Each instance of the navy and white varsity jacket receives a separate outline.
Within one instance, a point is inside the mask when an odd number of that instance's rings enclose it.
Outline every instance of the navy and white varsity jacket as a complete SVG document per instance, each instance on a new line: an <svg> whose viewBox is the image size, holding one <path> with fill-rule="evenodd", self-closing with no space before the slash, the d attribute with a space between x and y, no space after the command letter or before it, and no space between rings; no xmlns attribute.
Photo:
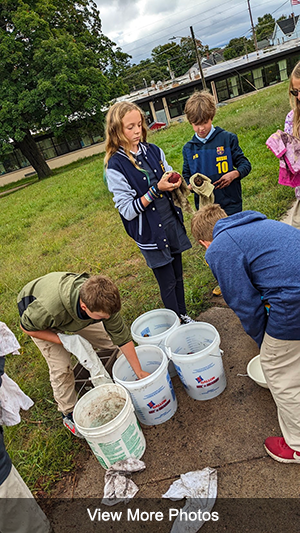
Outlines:
<svg viewBox="0 0 300 533"><path fill-rule="evenodd" d="M233 170L238 170L240 176L232 181L228 187L214 190L215 199L215 203L219 203L228 215L242 211L241 179L248 175L251 169L251 165L239 145L237 136L217 126L215 130L207 142L203 143L194 135L192 139L183 146L183 155L184 161L182 174L188 184L191 176L198 172L203 174L209 177L213 183L219 179L225 174Z"/></svg>
<svg viewBox="0 0 300 533"><path fill-rule="evenodd" d="M145 208L141 201L141 197L149 190L150 184L149 177L145 171L139 170L134 166L124 151L121 147L109 160L106 172L106 177L109 190L114 194L113 198L115 206L118 210L126 231L129 236L133 238L141 250L156 250L168 248L169 244L162 223L160 216L156 209L154 201ZM151 168L157 177L157 183L165 172L173 169L166 161L163 151L155 145L150 143L140 143L139 147L142 151L144 157ZM184 229L182 210L175 206L170 193L165 192L169 200L175 216L177 216Z"/></svg>

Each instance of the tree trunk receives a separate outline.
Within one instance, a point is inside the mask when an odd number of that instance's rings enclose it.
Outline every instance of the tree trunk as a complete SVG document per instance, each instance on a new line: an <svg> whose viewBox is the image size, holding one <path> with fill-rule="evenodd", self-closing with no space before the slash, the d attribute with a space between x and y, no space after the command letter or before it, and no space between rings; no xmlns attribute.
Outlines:
<svg viewBox="0 0 300 533"><path fill-rule="evenodd" d="M22 153L27 159L36 171L39 179L42 179L51 175L52 171L46 162L34 139L29 130L25 131L25 136L22 141L15 141L15 146L20 149Z"/></svg>

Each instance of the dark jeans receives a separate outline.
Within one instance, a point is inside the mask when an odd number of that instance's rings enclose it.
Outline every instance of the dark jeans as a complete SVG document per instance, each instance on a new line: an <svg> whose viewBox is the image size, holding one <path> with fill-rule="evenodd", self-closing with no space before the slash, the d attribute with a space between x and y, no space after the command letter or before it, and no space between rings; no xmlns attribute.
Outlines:
<svg viewBox="0 0 300 533"><path fill-rule="evenodd" d="M179 316L180 314L185 315L186 313L186 307L185 303L183 279L182 260L181 254L179 253L173 255L173 261L167 265L153 269L153 272L158 282L160 289L161 297L165 307L174 311Z"/></svg>

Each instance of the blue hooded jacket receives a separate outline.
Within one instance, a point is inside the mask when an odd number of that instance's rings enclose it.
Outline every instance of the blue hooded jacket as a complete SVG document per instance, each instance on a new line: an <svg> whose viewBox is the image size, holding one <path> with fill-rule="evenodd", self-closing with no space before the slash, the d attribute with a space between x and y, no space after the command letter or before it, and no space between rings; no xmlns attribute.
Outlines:
<svg viewBox="0 0 300 533"><path fill-rule="evenodd" d="M300 340L300 230L281 222L267 219L265 215L254 211L244 211L218 221L214 227L213 236L213 241L207 250L205 257L222 290L222 294L226 302L237 314L246 332L261 346L265 331L274 338L284 340ZM270 306L268 317L265 306L268 302Z"/></svg>

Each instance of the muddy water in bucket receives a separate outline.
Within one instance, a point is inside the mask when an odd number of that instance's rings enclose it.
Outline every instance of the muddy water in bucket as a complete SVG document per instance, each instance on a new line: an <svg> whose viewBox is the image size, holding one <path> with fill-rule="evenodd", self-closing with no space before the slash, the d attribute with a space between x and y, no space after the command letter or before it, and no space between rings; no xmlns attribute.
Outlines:
<svg viewBox="0 0 300 533"><path fill-rule="evenodd" d="M220 338L217 330L210 324L202 322L197 322L180 326L179 330L169 334L166 340L166 349L170 358L174 363L175 367L184 387L189 396L197 400L206 400L214 398L223 392L226 386L226 378L223 366L221 352L219 348Z"/></svg>
<svg viewBox="0 0 300 533"><path fill-rule="evenodd" d="M161 309L155 309L145 313L138 317L131 325L131 334L134 341L139 345L157 345L168 355L165 349L165 341L168 334L176 329L180 326L180 322L179 318L175 312L168 309L163 308ZM176 376L176 370L171 360L169 363L169 373L171 377Z"/></svg>
<svg viewBox="0 0 300 533"><path fill-rule="evenodd" d="M73 413L74 421L80 433L84 436L101 465L106 469L116 462L130 457L134 457L140 459L145 451L146 445L144 436L136 418L133 405L129 394L126 389L118 384L105 384L94 388L83 396L76 404Z"/></svg>
<svg viewBox="0 0 300 533"><path fill-rule="evenodd" d="M176 411L177 407L177 401L168 370L168 359L162 349L154 345L136 346L137 355L143 370L149 372L150 376L138 381L136 376L124 355L118 358L113 367L113 379L118 383L125 387L130 393L138 419L144 424L149 425L155 425L160 424L170 419Z"/></svg>

